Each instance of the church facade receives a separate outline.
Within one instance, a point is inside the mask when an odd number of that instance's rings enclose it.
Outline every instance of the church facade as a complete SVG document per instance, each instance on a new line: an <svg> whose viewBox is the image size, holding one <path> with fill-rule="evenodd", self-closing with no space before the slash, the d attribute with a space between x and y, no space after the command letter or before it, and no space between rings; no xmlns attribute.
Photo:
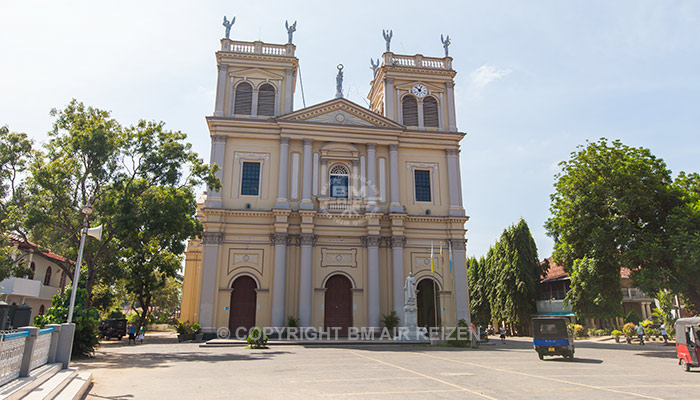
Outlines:
<svg viewBox="0 0 700 400"><path fill-rule="evenodd" d="M394 311L403 321L404 281L411 272L417 282L419 326L454 326L460 318L469 321L469 300L465 263L465 213L462 202L459 157L461 134L456 128L453 59L394 54L387 49L375 71L368 95L369 109L342 98L342 71L338 78L338 95L328 101L295 111L293 102L298 69L294 45L236 41L225 38L216 54L218 77L214 115L206 118L211 136L211 162L220 166L221 189L202 196L197 213L205 228L201 239L190 240L186 253L181 319L199 323L207 333L225 326L231 330L255 326L284 327L293 316L301 327L339 327L343 333L350 327L380 327L382 317Z"/></svg>

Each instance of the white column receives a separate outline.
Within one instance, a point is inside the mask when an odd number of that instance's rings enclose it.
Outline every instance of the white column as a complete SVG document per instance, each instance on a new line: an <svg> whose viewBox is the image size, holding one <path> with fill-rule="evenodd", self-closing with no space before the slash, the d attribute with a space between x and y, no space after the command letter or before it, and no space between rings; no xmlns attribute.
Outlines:
<svg viewBox="0 0 700 400"><path fill-rule="evenodd" d="M312 183L312 195L314 196L318 196L319 190L318 191L319 177L319 154L314 152L313 156L313 160Z"/></svg>
<svg viewBox="0 0 700 400"><path fill-rule="evenodd" d="M366 157L364 156L360 156L360 166L361 186L360 190L362 199L367 197L366 166Z"/></svg>
<svg viewBox="0 0 700 400"><path fill-rule="evenodd" d="M465 245L465 239L451 239L451 244L453 252L454 284L454 288L456 304L456 315L457 321L464 319L469 325L470 321L469 290L467 280L465 260L466 262Z"/></svg>
<svg viewBox="0 0 700 400"><path fill-rule="evenodd" d="M379 172L378 180L379 186L379 199L382 204L386 201L386 159L382 157L378 158Z"/></svg>
<svg viewBox="0 0 700 400"><path fill-rule="evenodd" d="M372 143L367 143L367 161L368 165L367 172L367 178L366 180L368 188L368 200L367 211L375 212L380 210L377 204L377 194L376 179L377 175L376 170L376 144Z"/></svg>
<svg viewBox="0 0 700 400"><path fill-rule="evenodd" d="M285 102L284 106L285 114L290 113L293 111L293 69L290 68L285 70Z"/></svg>
<svg viewBox="0 0 700 400"><path fill-rule="evenodd" d="M299 239L301 247L300 266L299 304L299 327L309 327L311 324L311 313L312 287L312 249L316 239L314 234L301 234Z"/></svg>
<svg viewBox="0 0 700 400"><path fill-rule="evenodd" d="M292 163L291 178L291 182L290 199L297 200L298 198L298 191L299 169L299 162L300 154L295 151L292 155Z"/></svg>
<svg viewBox="0 0 700 400"><path fill-rule="evenodd" d="M368 280L367 284L368 292L368 317L369 327L380 327L380 301L379 278L379 249L380 237L377 235L369 235L365 237L368 256Z"/></svg>
<svg viewBox="0 0 700 400"><path fill-rule="evenodd" d="M459 150L455 149L446 149L448 173L449 193L450 206L449 209L449 215L454 216L464 216L465 214L464 210L461 204L461 186L459 168Z"/></svg>
<svg viewBox="0 0 700 400"><path fill-rule="evenodd" d="M312 181L312 149L313 139L303 139L303 158L302 181L302 200L300 205L300 209L306 209L310 210L314 208L311 197Z"/></svg>
<svg viewBox="0 0 700 400"><path fill-rule="evenodd" d="M275 233L271 235L271 241L275 248L274 255L273 283L272 292L272 300L271 327L285 327L285 297L286 275L286 252L289 239L287 233Z"/></svg>
<svg viewBox="0 0 700 400"><path fill-rule="evenodd" d="M455 104L454 95L454 84L455 83L451 82L446 83L447 93L447 101L448 123L448 131L452 132L457 131L456 122Z"/></svg>
<svg viewBox="0 0 700 400"><path fill-rule="evenodd" d="M223 240L224 233L218 232L205 232L202 233L203 255L200 307L199 312L199 323L204 331L211 332L216 331L217 327L214 326L214 309L216 296L218 292L218 288L216 287L217 281L218 258L219 248Z"/></svg>
<svg viewBox="0 0 700 400"><path fill-rule="evenodd" d="M219 179L222 186L223 186L223 171L225 159L226 144L227 136L219 135L213 135L211 138L211 142L210 165L216 164L220 169L215 173ZM222 202L221 191L208 188L207 193L207 197L205 203L205 207L212 208L222 208Z"/></svg>
<svg viewBox="0 0 700 400"><path fill-rule="evenodd" d="M406 239L404 236L394 236L391 238L392 258L392 279L393 301L393 309L400 318L400 326L404 326L404 294L403 290L404 278L404 269L403 252Z"/></svg>
<svg viewBox="0 0 700 400"><path fill-rule="evenodd" d="M216 95L214 117L224 117L224 108L226 89L226 80L228 69L228 64L219 64L218 69L217 88Z"/></svg>
<svg viewBox="0 0 700 400"><path fill-rule="evenodd" d="M359 168L358 167L359 161L355 159L356 160L352 160L352 175L351 180L352 190L350 198L352 199L360 197L360 185L358 173Z"/></svg>
<svg viewBox="0 0 700 400"><path fill-rule="evenodd" d="M321 196L324 197L326 196L329 189L328 187L329 185L329 179L327 170L328 168L328 161L322 158L321 163L321 176L320 181L321 189Z"/></svg>
<svg viewBox="0 0 700 400"><path fill-rule="evenodd" d="M385 96L384 100L385 106L384 112L386 117L392 120L396 121L395 110L395 99L393 95L394 91L394 78L386 78L385 81L385 91L384 89Z"/></svg>
<svg viewBox="0 0 700 400"><path fill-rule="evenodd" d="M280 140L279 171L278 176L278 196L274 208L282 208L289 209L289 204L287 196L288 169L289 143L290 139L283 136Z"/></svg>
<svg viewBox="0 0 700 400"><path fill-rule="evenodd" d="M399 182L398 159L398 145L394 144L389 145L390 181L390 212L397 212L399 213L403 212L403 208L400 203L399 194Z"/></svg>
<svg viewBox="0 0 700 400"><path fill-rule="evenodd" d="M257 117L258 100L259 96L259 91L260 90L254 89L252 93L251 115L252 119Z"/></svg>
<svg viewBox="0 0 700 400"><path fill-rule="evenodd" d="M418 124L418 129L422 130L423 128L424 130L424 114L423 101L420 99L417 103Z"/></svg>

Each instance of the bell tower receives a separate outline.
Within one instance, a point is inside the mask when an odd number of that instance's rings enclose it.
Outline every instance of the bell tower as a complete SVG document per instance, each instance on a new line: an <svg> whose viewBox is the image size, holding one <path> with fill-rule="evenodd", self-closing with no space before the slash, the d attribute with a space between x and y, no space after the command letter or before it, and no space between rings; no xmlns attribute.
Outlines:
<svg viewBox="0 0 700 400"><path fill-rule="evenodd" d="M389 51L389 39L387 43L387 51L383 53L381 63L374 68L375 73L368 96L371 110L412 129L457 132L454 95L454 78L457 72L452 69L452 58L447 55L443 58L427 57L419 54L413 55L399 55Z"/></svg>

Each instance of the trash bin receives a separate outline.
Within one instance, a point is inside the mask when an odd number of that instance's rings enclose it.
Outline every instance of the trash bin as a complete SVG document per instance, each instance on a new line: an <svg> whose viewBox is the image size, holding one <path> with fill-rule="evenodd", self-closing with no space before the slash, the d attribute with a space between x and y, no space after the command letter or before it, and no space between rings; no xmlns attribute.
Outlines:
<svg viewBox="0 0 700 400"><path fill-rule="evenodd" d="M9 323L10 325L9 316L9 305L3 301L0 301L0 330L5 330L9 329Z"/></svg>
<svg viewBox="0 0 700 400"><path fill-rule="evenodd" d="M22 304L16 308L11 325L15 329L20 327L33 325L31 323L31 312L32 308L26 304Z"/></svg>

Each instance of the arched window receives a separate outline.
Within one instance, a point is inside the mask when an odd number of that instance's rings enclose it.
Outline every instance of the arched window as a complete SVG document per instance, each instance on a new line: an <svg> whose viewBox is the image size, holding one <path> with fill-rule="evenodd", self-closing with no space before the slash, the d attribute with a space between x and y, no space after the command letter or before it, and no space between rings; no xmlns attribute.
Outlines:
<svg viewBox="0 0 700 400"><path fill-rule="evenodd" d="M49 266L46 271L44 279L44 285L46 286L50 286L52 271L51 267Z"/></svg>
<svg viewBox="0 0 700 400"><path fill-rule="evenodd" d="M403 98L402 103L403 121L403 125L408 126L418 126L418 115L417 102L415 97L408 95Z"/></svg>
<svg viewBox="0 0 700 400"><path fill-rule="evenodd" d="M424 126L427 127L433 127L438 128L439 124L438 107L436 99L432 97L426 97L423 102Z"/></svg>
<svg viewBox="0 0 700 400"><path fill-rule="evenodd" d="M246 82L241 82L236 88L235 95L234 114L243 115L251 115L252 109L252 89L251 85Z"/></svg>
<svg viewBox="0 0 700 400"><path fill-rule="evenodd" d="M265 84L260 87L258 95L257 115L262 116L274 116L275 94L275 90L273 86L268 84Z"/></svg>
<svg viewBox="0 0 700 400"><path fill-rule="evenodd" d="M39 315L44 315L45 311L45 306L42 304L39 309L38 314Z"/></svg>
<svg viewBox="0 0 700 400"><path fill-rule="evenodd" d="M30 269L31 269L31 273L29 277L29 279L34 279L35 274L36 270L36 267L34 262L31 262Z"/></svg>
<svg viewBox="0 0 700 400"><path fill-rule="evenodd" d="M348 198L348 182L349 176L348 171L344 166L336 165L331 169L330 174L330 196L334 198Z"/></svg>

